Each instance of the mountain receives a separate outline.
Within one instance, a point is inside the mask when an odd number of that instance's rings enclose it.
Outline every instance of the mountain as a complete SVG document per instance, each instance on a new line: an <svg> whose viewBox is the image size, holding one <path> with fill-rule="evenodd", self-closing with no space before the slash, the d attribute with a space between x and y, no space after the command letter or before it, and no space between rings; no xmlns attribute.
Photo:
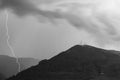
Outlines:
<svg viewBox="0 0 120 80"><path fill-rule="evenodd" d="M32 58L18 58L20 65L21 70L19 71L22 71L30 67L38 64L40 60Z"/></svg>
<svg viewBox="0 0 120 80"><path fill-rule="evenodd" d="M23 71L22 71L15 76L13 76L6 80L120 80L120 58L119 51L107 50L102 49L87 45L77 45L55 56L48 60L44 60L40 61L38 65L34 66L31 67Z"/></svg>
<svg viewBox="0 0 120 80"><path fill-rule="evenodd" d="M6 77L9 77L15 74L17 74L18 65L16 63L15 58L3 55L0 55L0 73Z"/></svg>
<svg viewBox="0 0 120 80"><path fill-rule="evenodd" d="M18 64L16 64L16 59L13 57L8 56L4 55L0 55L0 80L1 80L2 77L6 77L7 78L12 76L18 73ZM34 65L37 65L39 61L39 60L31 58L20 58L18 59L21 67L21 71L26 69Z"/></svg>
<svg viewBox="0 0 120 80"><path fill-rule="evenodd" d="M0 74L0 80L5 80L7 77L1 73Z"/></svg>

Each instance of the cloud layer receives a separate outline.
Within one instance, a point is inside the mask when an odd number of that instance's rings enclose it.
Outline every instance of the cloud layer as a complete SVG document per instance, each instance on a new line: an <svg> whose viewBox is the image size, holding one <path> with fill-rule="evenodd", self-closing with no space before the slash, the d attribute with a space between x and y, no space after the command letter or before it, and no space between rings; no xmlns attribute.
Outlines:
<svg viewBox="0 0 120 80"><path fill-rule="evenodd" d="M63 0L65 1L58 2L51 5L52 7L53 5L52 10L53 8L55 12L56 10L62 13L63 18L65 19L71 24L75 27L81 30L82 29L88 32L92 35L92 37L96 39L96 43L100 46L104 47L106 45L110 44L115 45L119 43L120 43L120 36L119 29L120 31L119 25L120 17L119 19L120 13L118 3L120 3L118 0L114 1L115 0L102 0L101 2L98 0L91 1L91 0L87 1L89 0L84 1L82 0Z"/></svg>
<svg viewBox="0 0 120 80"><path fill-rule="evenodd" d="M61 15L60 14L56 12L46 11L40 10L36 5L31 2L33 1L27 0L0 0L1 5L0 3L0 9L2 10L6 10L6 9L10 11L20 17L27 16L27 15L40 16L40 15L43 16L50 18L48 19L55 17L53 18L61 17Z"/></svg>
<svg viewBox="0 0 120 80"><path fill-rule="evenodd" d="M29 0L0 0L0 8L1 10L5 10L5 9L9 10L18 16L21 17L25 16L30 15L37 17L40 19L41 19L41 16L45 18L50 21L57 21L57 19L63 20L61 19L63 19L67 21L72 25L77 28L80 29L84 30L88 32L96 39L96 43L100 45L101 46L103 46L107 44L117 43L120 42L120 38L119 31L120 30L119 25L119 13L118 6L112 5L112 7L109 7L111 4L107 2L108 0L102 1L102 3L97 4L97 3L99 0L90 1L92 0L65 0L59 1L55 0L55 3L54 0L51 0L53 2L51 3L47 3L47 1L49 2L50 0L46 0L45 3L41 0L41 2L39 6L34 4ZM108 1L115 4L117 3L112 0L110 0ZM103 3L108 5L107 8L105 6L101 5ZM112 10L112 14L111 12Z"/></svg>

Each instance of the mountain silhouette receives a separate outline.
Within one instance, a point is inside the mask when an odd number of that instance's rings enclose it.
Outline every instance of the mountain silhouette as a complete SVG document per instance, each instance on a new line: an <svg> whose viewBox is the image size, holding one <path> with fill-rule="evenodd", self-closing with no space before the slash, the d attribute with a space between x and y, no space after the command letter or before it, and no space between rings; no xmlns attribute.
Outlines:
<svg viewBox="0 0 120 80"><path fill-rule="evenodd" d="M12 57L5 55L0 55L0 80L3 80L1 78L7 77L5 78L7 78L12 76L18 73L18 64L16 64L16 59L13 57ZM21 68L21 71L26 69L34 65L37 65L39 61L39 60L31 58L18 58Z"/></svg>
<svg viewBox="0 0 120 80"><path fill-rule="evenodd" d="M34 66L31 67L23 71L22 71L15 76L13 76L7 79L8 80L120 80L120 60L119 51L107 50L102 49L87 45L77 45L55 56L48 60L44 60L40 61L38 65Z"/></svg>
<svg viewBox="0 0 120 80"><path fill-rule="evenodd" d="M17 74L18 70L18 65L16 63L15 58L4 55L0 55L0 73L6 76L7 77L9 77L15 74Z"/></svg>
<svg viewBox="0 0 120 80"><path fill-rule="evenodd" d="M6 78L6 76L0 73L0 80L5 80Z"/></svg>
<svg viewBox="0 0 120 80"><path fill-rule="evenodd" d="M19 71L22 71L30 67L38 64L40 60L32 58L18 58L20 65L21 70Z"/></svg>

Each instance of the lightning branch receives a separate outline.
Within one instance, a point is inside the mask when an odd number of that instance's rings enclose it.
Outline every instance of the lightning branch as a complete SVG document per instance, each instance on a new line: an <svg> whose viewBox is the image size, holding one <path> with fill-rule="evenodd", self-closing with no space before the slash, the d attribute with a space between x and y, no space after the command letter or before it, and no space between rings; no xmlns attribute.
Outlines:
<svg viewBox="0 0 120 80"><path fill-rule="evenodd" d="M16 56L14 51L12 47L9 42L10 36L9 35L8 22L9 16L7 10L5 11L6 19L5 24L6 30L7 40L7 44L14 58L15 57L16 58L16 62L18 65L18 72L20 72L20 64L18 59L17 56Z"/></svg>

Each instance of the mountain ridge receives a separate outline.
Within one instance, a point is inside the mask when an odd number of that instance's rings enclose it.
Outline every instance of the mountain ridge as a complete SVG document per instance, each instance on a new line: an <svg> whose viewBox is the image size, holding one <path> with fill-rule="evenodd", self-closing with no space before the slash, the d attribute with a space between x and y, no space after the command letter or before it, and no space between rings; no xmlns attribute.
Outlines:
<svg viewBox="0 0 120 80"><path fill-rule="evenodd" d="M65 51L64 51L48 60L47 59L45 60L40 61L38 65L34 66L31 67L19 73L15 76L11 77L8 79L6 80L52 80L50 79L55 80L119 80L120 78L120 57L119 53L120 53L119 51L118 54L114 53L113 51L109 50L102 49L87 45L76 45Z"/></svg>
<svg viewBox="0 0 120 80"><path fill-rule="evenodd" d="M18 64L16 63L16 59L13 57L12 57L5 55L0 55L0 74L6 77L7 78L12 76L18 73ZM21 72L22 71L34 65L37 65L39 61L39 60L32 58L18 58L21 68Z"/></svg>

